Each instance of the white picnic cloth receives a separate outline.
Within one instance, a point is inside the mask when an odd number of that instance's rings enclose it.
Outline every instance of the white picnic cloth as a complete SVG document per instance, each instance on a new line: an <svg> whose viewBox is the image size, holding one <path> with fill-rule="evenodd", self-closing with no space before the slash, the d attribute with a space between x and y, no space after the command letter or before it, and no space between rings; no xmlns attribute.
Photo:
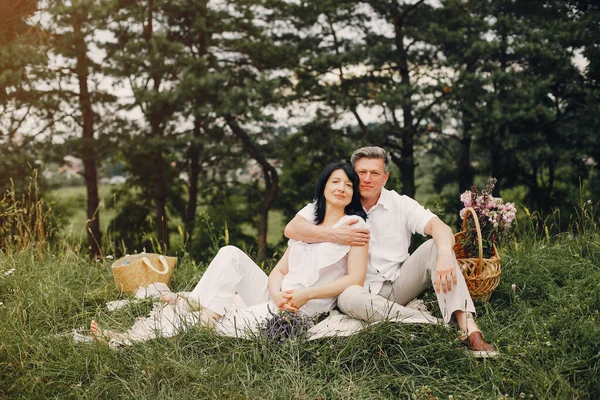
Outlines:
<svg viewBox="0 0 600 400"><path fill-rule="evenodd" d="M109 345L113 348L162 337L172 337L187 330L191 327L200 324L202 311L194 311L186 301L179 301L174 304L156 301L150 313L147 317L138 318L134 324L125 334L125 339L111 339ZM342 337L349 336L378 323L378 322L369 323L355 319L334 310L323 320L308 330L308 340L314 340L326 337L338 336ZM135 294L135 299L129 300L119 300L107 303L107 308L111 311L128 305L145 298L150 298L157 300L163 295L173 294L169 288L164 283L156 283L144 288L139 288ZM414 300L406 306L421 311L421 316L414 316L407 318L397 318L389 320L397 323L426 324L440 323L440 321L428 312L422 300ZM225 330L220 331L217 323L216 328L217 333L228 337L249 338L237 332L233 333ZM234 298L234 308L241 310L247 307L237 294ZM78 342L88 342L80 333L74 332L74 340Z"/></svg>

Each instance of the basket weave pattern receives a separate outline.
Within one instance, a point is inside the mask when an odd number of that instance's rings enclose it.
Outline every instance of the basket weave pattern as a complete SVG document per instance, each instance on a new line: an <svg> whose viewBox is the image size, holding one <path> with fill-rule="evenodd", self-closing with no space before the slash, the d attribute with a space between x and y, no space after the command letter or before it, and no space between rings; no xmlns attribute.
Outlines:
<svg viewBox="0 0 600 400"><path fill-rule="evenodd" d="M152 283L162 282L168 285L176 263L177 257L172 257L162 256L158 254L146 253L142 253L123 257L115 261L112 266L113 277L118 290L128 294L134 294L138 287L146 287ZM142 260L146 258L154 268L151 268ZM160 257L165 258L166 266L160 261Z"/></svg>
<svg viewBox="0 0 600 400"><path fill-rule="evenodd" d="M457 260L467 284L468 289L474 301L487 301L499 283L501 271L501 261L495 245L493 247L493 256L490 258L482 258L483 251L481 231L478 220L477 214L473 208L469 207L465 210L472 213L474 218L478 239L478 257L469 257L461 243L466 232L467 214L463 220L462 227L462 231L455 235L455 241L454 250Z"/></svg>

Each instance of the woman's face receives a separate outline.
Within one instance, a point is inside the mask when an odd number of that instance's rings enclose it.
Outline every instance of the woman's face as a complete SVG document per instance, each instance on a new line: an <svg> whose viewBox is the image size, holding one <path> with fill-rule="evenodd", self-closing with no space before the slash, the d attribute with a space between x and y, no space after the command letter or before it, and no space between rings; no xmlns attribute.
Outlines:
<svg viewBox="0 0 600 400"><path fill-rule="evenodd" d="M324 191L324 196L328 204L329 203L341 207L346 207L351 201L353 193L353 183L342 169L338 169L333 171L326 183Z"/></svg>

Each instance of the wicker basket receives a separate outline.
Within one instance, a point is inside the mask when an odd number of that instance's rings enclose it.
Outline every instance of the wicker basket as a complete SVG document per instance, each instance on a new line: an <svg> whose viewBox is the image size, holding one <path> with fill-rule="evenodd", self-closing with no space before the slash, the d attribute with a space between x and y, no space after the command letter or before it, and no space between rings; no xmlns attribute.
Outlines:
<svg viewBox="0 0 600 400"><path fill-rule="evenodd" d="M114 262L112 266L112 271L116 286L119 290L128 294L132 294L136 291L138 287L146 287L152 283L162 282L168 285L170 279L177 260L177 257L169 257L151 253L143 253L123 257Z"/></svg>
<svg viewBox="0 0 600 400"><path fill-rule="evenodd" d="M495 245L493 247L493 256L490 258L482 258L483 252L481 231L477 215L473 208L468 207L465 212L471 212L473 215L478 238L478 258L469 257L462 245L461 241L466 232L467 214L463 220L462 227L462 231L455 235L455 240L454 251L456 255L458 263L463 273L469 291L474 301L487 301L499 283L501 271L501 261Z"/></svg>

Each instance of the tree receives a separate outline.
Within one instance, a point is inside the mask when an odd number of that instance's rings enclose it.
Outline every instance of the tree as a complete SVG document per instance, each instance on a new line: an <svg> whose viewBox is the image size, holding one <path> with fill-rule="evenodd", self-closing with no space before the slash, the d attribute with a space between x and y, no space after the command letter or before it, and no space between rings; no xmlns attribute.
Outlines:
<svg viewBox="0 0 600 400"><path fill-rule="evenodd" d="M32 148L35 140L48 131L49 124L45 122L37 124L34 122L48 118L45 93L38 88L38 83L46 78L47 46L45 33L38 24L30 19L38 10L37 1L30 0L15 2L8 0L1 0L0 5L0 152L0 175L4 178L0 183L0 193L10 189L12 179L19 193L27 188L26 177L30 176L34 161L37 155Z"/></svg>
<svg viewBox="0 0 600 400"><path fill-rule="evenodd" d="M435 48L430 45L427 33L431 23L433 7L423 1L406 4L395 1L373 1L351 2L341 0L314 3L302 2L296 6L290 6L288 14L294 16L292 20L301 31L289 41L297 47L300 64L295 71L297 82L296 89L300 98L308 102L322 102L332 108L336 117L343 111L353 115L362 134L358 140L363 143L376 143L388 147L392 154L392 160L400 169L403 193L414 197L416 190L415 169L418 164L415 157L415 149L427 136L427 126L437 119L439 105L443 102L446 77L440 68L441 62ZM363 120L366 113L373 115L379 113L378 122L369 124Z"/></svg>
<svg viewBox="0 0 600 400"><path fill-rule="evenodd" d="M109 128L113 119L107 115L101 120L98 113L110 114L110 107L115 101L115 97L99 89L99 81L103 79L100 63L93 61L89 55L90 46L97 45L96 33L106 25L108 10L108 2L101 0L85 0L70 2L59 0L48 1L48 12L52 22L47 29L52 32L51 51L59 59L52 68L57 80L54 84L60 89L55 95L56 103L61 103L62 125L54 128L68 137L71 130L81 130L81 136L75 149L75 154L80 155L84 166L83 174L87 193L87 202L86 206L88 245L92 259L100 257L102 250L102 236L100 228L100 201L98 193L98 142L96 138L102 130ZM71 123L66 122L69 118Z"/></svg>
<svg viewBox="0 0 600 400"><path fill-rule="evenodd" d="M273 20L266 2L256 0L247 2L226 2L220 7L219 22L222 34L214 35L211 43L213 50L209 62L210 77L207 84L204 88L211 111L223 122L226 132L236 137L244 152L257 163L262 173L262 187L261 200L254 218L258 226L258 255L261 260L267 259L267 244L268 214L273 206L278 189L279 174L275 166L274 149L278 139L270 110L279 106L284 102L285 87L289 87L289 80L277 72L284 71L295 62L294 54L284 47L277 29L273 28Z"/></svg>
<svg viewBox="0 0 600 400"><path fill-rule="evenodd" d="M445 103L446 117L442 117L439 125L429 127L430 137L435 143L451 149L441 169L448 170L448 161L455 159L458 163L449 166L456 175L452 181L458 179L458 193L470 189L474 182L475 170L472 165L472 148L474 141L481 135L480 118L486 92L485 87L490 83L489 76L486 71L491 54L495 47L493 42L485 39L489 29L487 19L490 15L487 3L483 1L472 1L450 0L442 2L443 6L435 11L433 23L429 31L430 40L444 55L443 66L453 72L442 91L448 95ZM446 141L455 141L454 146ZM443 180L447 181L448 176L444 175ZM454 127L450 122L456 121ZM459 210L453 208L453 213ZM454 203L458 204L458 197Z"/></svg>
<svg viewBox="0 0 600 400"><path fill-rule="evenodd" d="M490 28L497 45L489 64L490 82L485 99L485 112L480 120L483 127L480 145L486 145L491 175L499 178L501 184L508 187L521 183L528 188L528 201L535 209L546 211L562 202L559 198L565 195L556 189L557 172L565 168L571 172L561 177L567 185L578 185L571 166L580 156L578 150L585 139L571 121L577 115L583 87L583 77L573 62L573 49L575 45L576 21L569 17L570 12L565 2L553 1L533 2L494 2L491 11L497 17ZM498 195L501 185L497 185L494 195Z"/></svg>
<svg viewBox="0 0 600 400"><path fill-rule="evenodd" d="M141 3L126 1L119 3L113 13L114 17L109 28L117 40L106 45L111 74L116 78L125 79L133 94L134 102L127 108L140 110L145 120L141 135L134 136L137 149L134 160L128 155L130 170L136 174L139 187L153 199L158 243L162 249L168 248L169 242L167 207L167 195L175 177L175 171L171 165L175 158L169 143L177 133L175 117L176 112L183 108L182 101L177 95L176 86L182 72L182 64L178 59L185 56L180 43L169 40L169 30L162 7L166 3L159 0L149 0Z"/></svg>

